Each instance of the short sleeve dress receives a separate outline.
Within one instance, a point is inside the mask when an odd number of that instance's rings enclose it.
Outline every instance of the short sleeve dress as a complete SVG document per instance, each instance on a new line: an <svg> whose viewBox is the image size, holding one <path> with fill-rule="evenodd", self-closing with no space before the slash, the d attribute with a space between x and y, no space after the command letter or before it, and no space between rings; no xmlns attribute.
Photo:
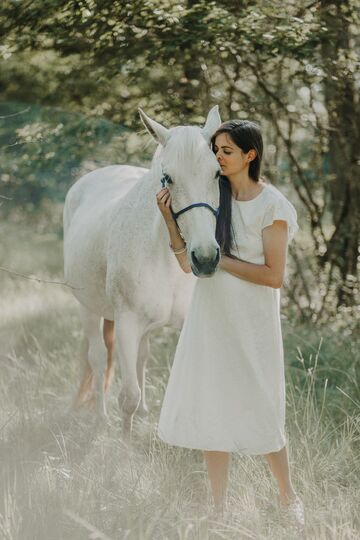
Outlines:
<svg viewBox="0 0 360 540"><path fill-rule="evenodd" d="M172 445L196 449L224 451L255 455L278 451L286 445L285 426L285 385L283 347L280 314L280 290L241 279L219 268L211 278L197 278L190 305L183 324L162 405L157 432L161 440ZM233 253L243 260L258 264L265 264L262 239L262 229L272 224L274 220L285 220L288 224L289 242L298 230L296 210L284 195L271 184L265 184L261 192L253 199L246 201L232 200L232 222L236 246Z"/></svg>

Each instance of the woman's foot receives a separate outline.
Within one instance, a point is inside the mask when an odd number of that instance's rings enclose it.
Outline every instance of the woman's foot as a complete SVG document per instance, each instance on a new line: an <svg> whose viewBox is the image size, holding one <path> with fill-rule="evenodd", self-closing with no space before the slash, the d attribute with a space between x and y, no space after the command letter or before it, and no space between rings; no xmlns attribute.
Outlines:
<svg viewBox="0 0 360 540"><path fill-rule="evenodd" d="M285 526L296 529L298 531L303 531L305 524L305 519L304 506L302 501L300 497L296 494L290 499L288 499L288 502L281 501L279 496L278 498L280 513L281 518Z"/></svg>
<svg viewBox="0 0 360 540"><path fill-rule="evenodd" d="M208 504L208 514L210 518L210 516L213 518L220 519L225 518L229 510L228 505L228 500L224 499L215 503L213 499L212 499L211 503Z"/></svg>

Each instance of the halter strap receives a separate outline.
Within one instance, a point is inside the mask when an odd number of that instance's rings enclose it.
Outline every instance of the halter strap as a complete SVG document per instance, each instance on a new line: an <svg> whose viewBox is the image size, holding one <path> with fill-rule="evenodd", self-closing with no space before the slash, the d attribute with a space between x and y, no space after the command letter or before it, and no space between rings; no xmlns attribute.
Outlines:
<svg viewBox="0 0 360 540"><path fill-rule="evenodd" d="M206 203L201 202L199 203L194 203L188 206L177 212L175 212L171 209L174 219L176 219L182 214L191 209L195 207L205 207L211 210L215 217L218 217L219 212L219 208L215 209L213 207Z"/></svg>

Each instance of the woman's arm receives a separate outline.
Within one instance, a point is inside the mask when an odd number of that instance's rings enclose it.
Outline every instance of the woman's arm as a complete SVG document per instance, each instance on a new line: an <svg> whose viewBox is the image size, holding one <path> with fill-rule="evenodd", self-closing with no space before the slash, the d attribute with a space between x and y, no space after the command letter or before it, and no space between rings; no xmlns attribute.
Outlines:
<svg viewBox="0 0 360 540"><path fill-rule="evenodd" d="M226 256L222 257L219 264L222 269L237 277L250 282L275 288L281 288L284 278L286 262L288 237L288 226L286 221L282 220L275 220L273 224L264 228L262 234L265 260L265 264L256 264L230 258Z"/></svg>
<svg viewBox="0 0 360 540"><path fill-rule="evenodd" d="M170 242L172 247L175 252L184 248L185 248L186 244L183 238L180 234L179 230L175 222L174 221L170 222L166 222L167 227L169 232ZM191 273L192 271L191 267L188 261L187 251L186 250L181 253L174 253L182 270L187 273Z"/></svg>
<svg viewBox="0 0 360 540"><path fill-rule="evenodd" d="M168 188L163 188L156 194L159 209L163 216L169 233L170 243L174 251L180 250L186 247L186 243L181 235L177 225L173 217L170 209L171 201L171 196ZM187 273L193 272L189 264L186 250L175 255L182 270Z"/></svg>

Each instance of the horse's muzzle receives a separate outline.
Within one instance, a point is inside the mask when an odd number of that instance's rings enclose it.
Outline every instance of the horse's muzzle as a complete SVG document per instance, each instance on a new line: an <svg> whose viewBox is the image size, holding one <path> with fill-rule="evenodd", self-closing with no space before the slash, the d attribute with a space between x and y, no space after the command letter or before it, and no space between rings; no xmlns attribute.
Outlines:
<svg viewBox="0 0 360 540"><path fill-rule="evenodd" d="M192 270L195 275L199 277L208 277L212 276L215 272L220 259L220 252L219 248L215 248L213 252L210 256L203 256L196 252L196 250L191 251L191 262Z"/></svg>

